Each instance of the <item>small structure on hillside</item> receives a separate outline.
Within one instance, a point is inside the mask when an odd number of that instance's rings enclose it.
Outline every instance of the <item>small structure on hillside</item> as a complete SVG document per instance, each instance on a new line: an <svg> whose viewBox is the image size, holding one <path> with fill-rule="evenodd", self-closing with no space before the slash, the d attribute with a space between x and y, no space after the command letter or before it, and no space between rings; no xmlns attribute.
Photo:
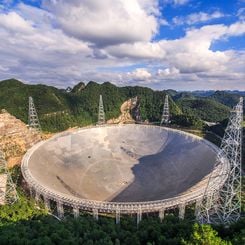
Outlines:
<svg viewBox="0 0 245 245"><path fill-rule="evenodd" d="M13 181L7 167L7 163L5 159L4 153L0 150L0 205L8 204L12 204L18 200L18 196L15 185L13 182Z"/></svg>
<svg viewBox="0 0 245 245"><path fill-rule="evenodd" d="M33 99L32 97L29 97L29 110L28 121L29 127L30 129L34 129L39 132L41 132L41 128L39 120L36 109L34 104Z"/></svg>
<svg viewBox="0 0 245 245"><path fill-rule="evenodd" d="M165 97L165 99L163 109L162 117L161 120L161 124L160 122L161 126L163 124L168 124L170 123L170 119L169 104L169 99L167 94Z"/></svg>
<svg viewBox="0 0 245 245"><path fill-rule="evenodd" d="M98 120L97 124L100 125L105 124L105 114L104 110L103 101L102 95L100 95L99 104L98 116Z"/></svg>

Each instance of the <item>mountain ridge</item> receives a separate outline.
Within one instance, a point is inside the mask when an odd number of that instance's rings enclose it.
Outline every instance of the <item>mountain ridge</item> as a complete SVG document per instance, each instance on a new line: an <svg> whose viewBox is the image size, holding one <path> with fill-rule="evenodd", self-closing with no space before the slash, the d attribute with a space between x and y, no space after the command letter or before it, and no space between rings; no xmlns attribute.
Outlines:
<svg viewBox="0 0 245 245"><path fill-rule="evenodd" d="M82 126L96 123L97 119L98 105L99 96L101 93L103 97L106 120L118 117L120 114L120 108L123 102L135 96L139 96L141 105L141 115L143 120L148 120L153 122L160 121L163 107L164 98L167 93L170 97L170 109L173 123L180 124L192 118L193 122L198 122L189 126L199 125L201 128L201 120L212 121L221 121L228 116L230 108L229 106L233 105L238 97L237 95L232 96L233 100L230 104L222 97L222 93L214 96L215 93L205 97L196 96L191 92L179 92L170 89L168 90L156 91L146 87L132 86L119 87L109 82L101 84L91 81L86 84L81 81L68 91L51 86L39 84L35 85L31 84L26 84L16 79L7 79L0 82L0 108L8 110L12 114L23 121L27 123L28 109L28 97L32 95L43 129L49 131L61 131L74 126ZM210 106L219 109L215 117L206 109ZM223 93L224 97L228 96L227 93Z"/></svg>

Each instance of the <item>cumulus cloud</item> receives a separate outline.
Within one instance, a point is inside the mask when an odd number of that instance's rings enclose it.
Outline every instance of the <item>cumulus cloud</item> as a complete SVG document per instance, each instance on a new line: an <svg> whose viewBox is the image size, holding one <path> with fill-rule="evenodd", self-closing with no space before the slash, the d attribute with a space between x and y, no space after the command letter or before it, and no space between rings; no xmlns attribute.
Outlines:
<svg viewBox="0 0 245 245"><path fill-rule="evenodd" d="M178 75L180 72L179 70L174 67L169 67L171 68L159 69L158 68L157 75L161 77L166 77Z"/></svg>
<svg viewBox="0 0 245 245"><path fill-rule="evenodd" d="M5 28L14 32L30 33L33 30L31 22L25 20L17 14L15 12L11 12L7 14L1 14L0 17L0 26L3 28Z"/></svg>
<svg viewBox="0 0 245 245"><path fill-rule="evenodd" d="M152 76L150 72L145 68L138 68L131 72L128 72L127 75L128 79L136 81L144 81L149 80Z"/></svg>
<svg viewBox="0 0 245 245"><path fill-rule="evenodd" d="M156 16L159 12L157 7L158 1L150 0L145 0L141 1L137 0L117 0L119 1L111 0L73 0L69 1L61 0L45 0L43 5L46 9L55 14L57 23L61 29L65 31L66 33L79 39L84 40L101 47L113 44L128 43L132 43L136 41L150 41L153 36L157 33L158 28L158 24Z"/></svg>
<svg viewBox="0 0 245 245"><path fill-rule="evenodd" d="M63 81L69 74L73 77L77 75L81 76L81 68L74 65L81 57L85 57L91 53L91 50L86 43L64 35L62 31L57 29L52 29L42 28L42 26L36 27L35 24L30 21L25 19L15 12L9 12L8 14L0 13L0 34L1 38L0 47L1 59L0 63L1 67L1 78L17 77L21 77L27 80L46 80L47 82L51 82L55 75L56 77L64 75Z"/></svg>
<svg viewBox="0 0 245 245"><path fill-rule="evenodd" d="M210 48L212 43L217 40L231 36L237 36L245 33L245 24L240 21L229 26L221 25L213 25L205 26L199 29L192 29L187 31L185 37L174 40L163 40L153 43L143 42L132 44L127 44L112 46L106 49L109 54L119 58L135 58L151 59L160 62L165 62L178 69L182 73L190 73L208 71L215 69L223 69L223 67L227 65L230 59L230 55L225 52L217 51L212 51Z"/></svg>
<svg viewBox="0 0 245 245"><path fill-rule="evenodd" d="M193 13L184 17L174 17L173 19L173 23L176 25L182 25L186 24L191 25L198 23L206 22L209 21L223 17L224 17L224 14L219 11L215 11L212 13L204 13L206 12Z"/></svg>
<svg viewBox="0 0 245 245"><path fill-rule="evenodd" d="M154 42L137 42L133 44L123 44L110 46L106 48L106 51L111 55L118 58L131 58L140 59L138 58L146 59L150 59L163 58L165 55L165 51L160 46L158 42L152 43Z"/></svg>
<svg viewBox="0 0 245 245"><path fill-rule="evenodd" d="M0 10L0 79L14 77L33 82L43 82L62 87L70 86L80 80L111 81L121 85L144 84L158 89L167 88L185 89L220 88L244 88L244 82L245 52L233 50L215 51L211 49L213 43L236 36L245 35L245 24L242 19L230 25L205 25L201 28L193 27L185 30L185 36L171 40L162 39L158 40L153 39L160 25L164 25L164 18L159 11L158 1L154 0L100 1L94 0L79 0L63 1L63 5L61 5L62 0L46 0L42 9L21 3L8 12Z"/></svg>

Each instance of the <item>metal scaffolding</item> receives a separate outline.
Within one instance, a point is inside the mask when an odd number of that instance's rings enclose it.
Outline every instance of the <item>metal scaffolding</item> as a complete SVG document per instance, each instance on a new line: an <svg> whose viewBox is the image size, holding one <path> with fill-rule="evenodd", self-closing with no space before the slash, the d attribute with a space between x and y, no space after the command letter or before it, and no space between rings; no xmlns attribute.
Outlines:
<svg viewBox="0 0 245 245"><path fill-rule="evenodd" d="M242 132L243 110L243 100L241 97L239 103L232 109L228 124L222 141L220 150L217 157L213 172L209 177L208 184L201 202L198 208L197 214L197 218L200 223L229 224L238 220L240 216L241 208L241 165L242 143Z"/></svg>
<svg viewBox="0 0 245 245"><path fill-rule="evenodd" d="M116 210L116 224L119 224L120 222L120 210L118 207Z"/></svg>
<svg viewBox="0 0 245 245"><path fill-rule="evenodd" d="M41 130L41 128L37 113L33 100L33 98L31 97L29 97L29 109L28 120L29 128L31 129L35 129L35 130L40 132Z"/></svg>
<svg viewBox="0 0 245 245"><path fill-rule="evenodd" d="M18 195L17 193L15 184L13 182L11 175L8 170L7 165L4 154L1 150L0 152L0 205L3 204L12 204L18 200Z"/></svg>
<svg viewBox="0 0 245 245"><path fill-rule="evenodd" d="M169 106L169 102L168 95L166 95L165 98L163 109L163 111L161 121L161 126L162 124L166 124L170 123L170 122L169 118L170 120Z"/></svg>
<svg viewBox="0 0 245 245"><path fill-rule="evenodd" d="M59 201L55 204L57 204L57 212L58 216L60 219L64 218L64 210L63 203Z"/></svg>
<svg viewBox="0 0 245 245"><path fill-rule="evenodd" d="M98 119L98 120L97 124L100 125L105 124L105 115L103 103L102 95L100 95L99 104Z"/></svg>
<svg viewBox="0 0 245 245"><path fill-rule="evenodd" d="M137 96L133 98L131 98L131 102L133 107L131 112L133 117L134 118L136 122L141 122L141 118L140 105L140 100L138 96Z"/></svg>
<svg viewBox="0 0 245 245"><path fill-rule="evenodd" d="M73 209L74 218L78 218L79 216L79 211L80 213L79 208L79 207L75 205L74 204Z"/></svg>

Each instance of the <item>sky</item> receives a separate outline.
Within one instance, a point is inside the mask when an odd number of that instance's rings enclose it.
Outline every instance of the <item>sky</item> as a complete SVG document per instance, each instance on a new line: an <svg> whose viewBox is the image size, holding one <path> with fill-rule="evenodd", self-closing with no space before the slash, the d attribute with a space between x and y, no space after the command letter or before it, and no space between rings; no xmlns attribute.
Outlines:
<svg viewBox="0 0 245 245"><path fill-rule="evenodd" d="M80 0L0 0L0 80L11 78L15 78L27 83L41 83L64 88L74 85L81 81L87 82L92 80L100 83L109 81L119 86L137 85L150 87L159 90L167 89L184 90L245 90L245 0Z"/></svg>

